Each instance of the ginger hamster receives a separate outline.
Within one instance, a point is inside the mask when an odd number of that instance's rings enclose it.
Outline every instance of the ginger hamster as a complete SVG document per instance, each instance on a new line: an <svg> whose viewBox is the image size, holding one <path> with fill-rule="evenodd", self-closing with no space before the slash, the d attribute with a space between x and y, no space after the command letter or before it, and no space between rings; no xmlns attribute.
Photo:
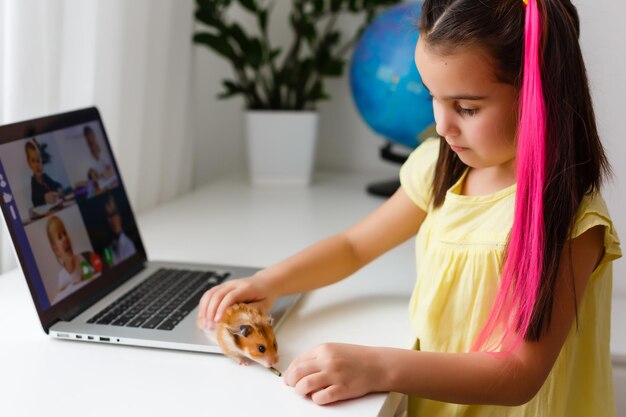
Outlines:
<svg viewBox="0 0 626 417"><path fill-rule="evenodd" d="M233 358L243 365L248 365L248 358L268 368L277 364L279 359L276 338L272 327L273 319L258 309L243 303L231 305L226 309L220 321L216 324L216 328L212 331L204 328L203 323L197 322L198 326L207 332L213 341L218 344L226 356Z"/></svg>

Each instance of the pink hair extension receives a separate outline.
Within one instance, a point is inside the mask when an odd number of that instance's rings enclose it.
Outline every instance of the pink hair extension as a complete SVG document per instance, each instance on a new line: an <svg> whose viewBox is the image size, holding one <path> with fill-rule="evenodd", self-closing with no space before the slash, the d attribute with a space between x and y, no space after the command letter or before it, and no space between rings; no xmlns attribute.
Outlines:
<svg viewBox="0 0 626 417"><path fill-rule="evenodd" d="M543 199L546 165L545 155L546 127L546 112L540 71L541 16L538 9L537 0L529 0L526 7L524 41L523 82L520 98L516 161L517 186L514 219L502 273L501 283L491 312L483 329L475 342L473 350L477 350L482 347L488 351L500 350L510 352L522 342L531 322L543 273L543 263L545 240L544 236ZM503 332L500 340L491 340L496 330Z"/></svg>

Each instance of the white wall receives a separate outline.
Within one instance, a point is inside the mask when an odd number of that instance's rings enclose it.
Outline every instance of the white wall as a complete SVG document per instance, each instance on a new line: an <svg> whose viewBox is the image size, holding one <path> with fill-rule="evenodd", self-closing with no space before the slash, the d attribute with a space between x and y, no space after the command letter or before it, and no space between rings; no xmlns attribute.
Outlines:
<svg viewBox="0 0 626 417"><path fill-rule="evenodd" d="M626 3L609 0L577 0L573 2L578 8L581 20L581 43L587 66L600 133L614 172L614 178L604 186L604 194L617 230L622 242L622 250L626 256L626 165L623 160L626 155L626 143L623 125L626 121L626 105L623 101L626 97L626 28L623 23L623 18L626 14ZM623 258L615 262L614 273L614 292L626 295L626 262Z"/></svg>
<svg viewBox="0 0 626 417"><path fill-rule="evenodd" d="M626 26L621 22L626 13L626 3L612 0L575 0L581 19L581 42L587 65L600 131L614 170L614 179L605 186L605 195L618 231L626 244L626 164L617 158L626 157L626 143L623 124L626 120ZM219 102L215 97L220 90L221 80L231 72L227 64L204 48L194 47L193 80L194 126L196 134L194 185L199 186L228 173L245 170L245 158L242 122L243 101L238 98ZM359 117L353 105L346 76L343 80L328 80L326 89L332 93L332 101L320 104L320 144L317 157L317 169L380 173L382 180L397 174L397 166L378 159L378 148L384 142L368 129ZM289 2L276 2L271 28L274 39L290 39L286 24ZM626 294L626 261L620 260L615 263L614 284L616 292ZM348 31L354 27L353 21L346 24Z"/></svg>

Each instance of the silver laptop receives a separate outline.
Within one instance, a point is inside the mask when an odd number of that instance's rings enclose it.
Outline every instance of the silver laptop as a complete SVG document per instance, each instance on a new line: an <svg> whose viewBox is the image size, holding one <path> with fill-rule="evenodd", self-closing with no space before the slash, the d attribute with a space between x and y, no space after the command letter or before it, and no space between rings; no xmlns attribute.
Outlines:
<svg viewBox="0 0 626 417"><path fill-rule="evenodd" d="M197 329L195 324L199 299L206 290L225 281L254 274L259 269L226 265L207 265L152 261L148 260L133 213L98 110L94 107L76 111L0 126L0 183L2 211L44 331L53 337L70 340L220 353L219 347L211 344L202 330ZM277 327L299 296L279 298L271 312Z"/></svg>

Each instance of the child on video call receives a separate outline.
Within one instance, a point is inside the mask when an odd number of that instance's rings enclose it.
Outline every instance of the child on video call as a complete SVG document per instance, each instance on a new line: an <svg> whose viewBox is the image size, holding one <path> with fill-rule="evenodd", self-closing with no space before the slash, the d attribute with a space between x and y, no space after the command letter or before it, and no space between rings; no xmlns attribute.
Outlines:
<svg viewBox="0 0 626 417"><path fill-rule="evenodd" d="M47 222L47 234L51 248L61 266L57 280L57 294L56 298L60 299L59 295L63 294L67 295L73 291L72 287L80 284L92 277L94 271L90 263L91 259L90 252L78 254L74 253L71 239L62 220L57 216L51 216Z"/></svg>
<svg viewBox="0 0 626 417"><path fill-rule="evenodd" d="M425 0L421 14L414 62L432 96L438 137L425 142L412 153L400 172L401 188L376 211L352 227L250 277L226 282L207 291L200 301L199 316L210 328L228 306L238 302L258 302L269 307L279 296L308 291L342 280L389 250L416 235L418 278L409 304L413 350L328 343L301 354L289 366L284 375L286 384L320 404L362 396L368 392L391 391L408 394L408 416L568 416L615 416L609 345L612 273L612 261L622 256L618 238L599 189L610 168L598 134L579 42L579 17L570 0L491 0Z"/></svg>
<svg viewBox="0 0 626 417"><path fill-rule="evenodd" d="M115 184L115 178L111 164L103 157L100 147L97 141L95 133L91 127L85 126L83 130L83 134L90 152L92 158L90 171L95 171L100 187L106 188ZM92 179L91 174L88 179Z"/></svg>
<svg viewBox="0 0 626 417"><path fill-rule="evenodd" d="M117 204L112 194L106 201L104 207L108 224L113 235L113 239L109 247L112 259L112 264L117 264L127 259L136 253L136 247L130 238L125 234L121 215L118 209Z"/></svg>
<svg viewBox="0 0 626 417"><path fill-rule="evenodd" d="M61 184L54 180L44 172L43 167L40 150L38 145L34 139L25 143L25 151L27 163L33 173L31 180L31 200L34 207L36 207L47 204L53 204L63 196L63 188Z"/></svg>
<svg viewBox="0 0 626 417"><path fill-rule="evenodd" d="M87 197L90 198L103 192L104 191L100 186L100 182L99 177L96 170L92 168L90 168L87 173L87 179L88 177L87 186Z"/></svg>

